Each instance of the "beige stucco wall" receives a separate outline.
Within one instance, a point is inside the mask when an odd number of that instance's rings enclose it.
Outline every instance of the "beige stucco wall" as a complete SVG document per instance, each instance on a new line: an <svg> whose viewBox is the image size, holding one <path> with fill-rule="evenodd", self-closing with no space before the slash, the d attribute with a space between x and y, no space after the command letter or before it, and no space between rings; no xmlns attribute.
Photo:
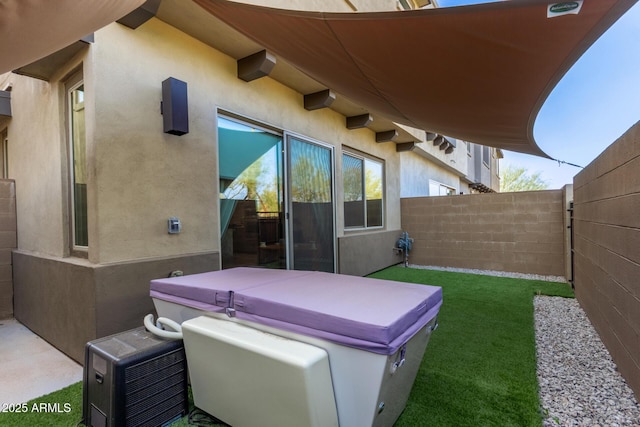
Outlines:
<svg viewBox="0 0 640 427"><path fill-rule="evenodd" d="M345 145L386 160L386 228L399 228L399 158L393 143L375 144L373 133L366 129L350 131L345 128L343 116L328 109L309 112L303 108L302 95L267 77L247 84L236 77L236 61L154 18L134 31L114 23L96 33L92 53L94 66L87 65L87 80L93 81L94 95L86 94L95 100L95 135L89 155L92 165L88 191L98 195L90 209L90 261L97 263L219 250L216 109L229 111L277 128L333 145L336 149L336 200L341 201L341 146ZM163 134L160 111L161 81L172 76L188 83L190 132L182 136ZM171 215L182 219L183 231L178 235L167 235L166 222ZM338 202L337 229L342 231L342 216ZM117 63L117 67L105 66Z"/></svg>
<svg viewBox="0 0 640 427"><path fill-rule="evenodd" d="M16 181L16 206L19 235L18 244L20 248L55 256L63 256L68 252L66 180L66 144L64 134L64 108L59 90L65 90L57 85L14 74L5 74L0 77L2 87L8 84L12 86L11 99L13 116L8 123L8 148L9 176ZM73 62L60 73L70 70L77 63Z"/></svg>
<svg viewBox="0 0 640 427"><path fill-rule="evenodd" d="M65 123L65 80L77 69L83 70L87 138L89 261L96 264L219 251L216 113L220 109L335 147L336 228L338 237L343 236L341 153L343 147L364 152L385 161L385 230L400 230L400 154L396 153L394 143L376 144L374 133L367 129L349 131L344 124L344 116L328 109L310 111L304 110L302 95L268 77L247 83L237 78L235 60L154 18L135 30L114 23L95 33L95 41L62 68L47 82L10 73L0 76L0 86L11 85L14 116L8 122L10 176L16 180L17 210L20 250L61 258L69 256L69 204L68 159ZM161 82L170 76L188 82L190 132L182 136L163 134L160 110ZM166 221L171 216L180 217L184 230L178 235L168 235Z"/></svg>
<svg viewBox="0 0 640 427"><path fill-rule="evenodd" d="M12 104L14 115L8 122L10 177L15 178L19 242L14 257L20 262L15 275L16 318L79 361L85 342L102 335L138 326L144 314L151 310L148 288L149 279L166 276L170 270L182 270L186 274L219 269L218 177L216 116L219 109L335 147L336 228L338 239L344 238L344 256L350 268L361 259L360 250L372 242L389 246L386 256L368 258L351 274L363 274L397 261L390 247L400 228L400 158L393 143L376 144L374 133L367 129L346 130L344 116L328 109L309 112L303 108L303 96L268 77L247 83L236 78L236 61L155 18L135 30L114 23L95 33L96 40L46 82L12 74L0 76L1 87L13 83ZM77 69L83 70L87 140L89 260L72 257L69 248L69 188L67 144L65 126L65 80ZM385 228L364 232L343 232L341 155L343 147L361 151L385 161ZM164 134L160 111L161 82L171 76L188 83L190 133L180 136ZM167 219L173 215L182 219L183 231L177 235L167 234Z"/></svg>
<svg viewBox="0 0 640 427"><path fill-rule="evenodd" d="M89 148L90 175L88 193L96 196L89 209L89 259L95 263L101 263L215 250L217 234L216 195L212 191L217 169L215 150L215 108L212 99L204 95L209 89L206 85L207 63L216 61L204 47L176 31L163 35L165 25L155 19L134 32L116 23L96 33L93 49L94 63L87 65L91 80L96 83L86 97L95 99L94 138ZM163 133L160 110L161 82L170 76L189 82L190 133L180 137ZM167 234L167 219L173 216L179 217L183 224L182 234L174 235Z"/></svg>

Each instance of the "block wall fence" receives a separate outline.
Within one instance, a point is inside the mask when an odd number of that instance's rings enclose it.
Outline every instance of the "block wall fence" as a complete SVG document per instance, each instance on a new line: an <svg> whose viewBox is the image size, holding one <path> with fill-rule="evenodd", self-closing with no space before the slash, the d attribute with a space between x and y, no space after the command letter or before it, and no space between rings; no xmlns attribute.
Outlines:
<svg viewBox="0 0 640 427"><path fill-rule="evenodd" d="M640 121L628 131L574 178L574 217L575 289L577 298L608 349L619 370L640 399Z"/></svg>
<svg viewBox="0 0 640 427"><path fill-rule="evenodd" d="M462 195L439 197L402 198L402 228L415 240L409 258L409 264L490 270L560 276L566 277L569 251L568 240L567 196L566 189L559 190Z"/></svg>

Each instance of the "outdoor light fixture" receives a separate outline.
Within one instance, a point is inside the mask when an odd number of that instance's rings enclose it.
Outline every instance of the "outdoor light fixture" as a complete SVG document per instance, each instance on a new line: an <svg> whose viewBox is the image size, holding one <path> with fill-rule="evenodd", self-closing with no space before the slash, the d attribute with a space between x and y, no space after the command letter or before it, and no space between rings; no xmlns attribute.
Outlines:
<svg viewBox="0 0 640 427"><path fill-rule="evenodd" d="M162 90L161 113L163 116L163 125L165 133L181 136L189 132L188 113L187 84L186 82L170 77L162 82Z"/></svg>

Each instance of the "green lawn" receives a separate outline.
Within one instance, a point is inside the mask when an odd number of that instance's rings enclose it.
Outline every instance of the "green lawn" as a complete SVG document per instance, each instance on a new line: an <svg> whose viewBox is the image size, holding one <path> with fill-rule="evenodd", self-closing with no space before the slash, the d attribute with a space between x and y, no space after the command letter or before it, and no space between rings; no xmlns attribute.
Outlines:
<svg viewBox="0 0 640 427"><path fill-rule="evenodd" d="M406 408L395 427L440 426L541 426L537 388L532 298L536 293L572 297L573 293L569 285L557 283L395 267L391 267L370 276L378 278L442 286L444 302L439 317L440 326L433 334ZM30 402L26 413L0 413L0 426L75 426L82 417L82 385L78 383L64 389ZM60 413L34 412L42 403L59 403ZM188 426L186 417L173 426ZM65 412L64 403L69 403L70 412Z"/></svg>
<svg viewBox="0 0 640 427"><path fill-rule="evenodd" d="M569 297L574 295L568 284L456 273L392 267L372 275L372 277L443 286L443 304L439 317L439 327L432 336L406 408L395 426L541 426L537 388L535 346L532 299L536 293Z"/></svg>
<svg viewBox="0 0 640 427"><path fill-rule="evenodd" d="M33 400L25 404L18 407L8 407L3 409L10 412L0 412L0 426L5 427L34 427L57 426L74 427L82 418L82 383L79 382L65 388Z"/></svg>

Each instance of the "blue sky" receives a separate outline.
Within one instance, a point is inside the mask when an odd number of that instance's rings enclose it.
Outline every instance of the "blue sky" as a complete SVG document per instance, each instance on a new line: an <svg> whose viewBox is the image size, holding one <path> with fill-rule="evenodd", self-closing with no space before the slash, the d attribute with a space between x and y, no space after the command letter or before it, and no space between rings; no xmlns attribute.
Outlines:
<svg viewBox="0 0 640 427"><path fill-rule="evenodd" d="M534 124L534 136L539 146L551 157L583 166L587 165L628 129L640 119L640 3L637 3L599 39L591 47L568 72L552 92L543 106ZM571 183L574 175L581 170L568 165L560 165L554 161L507 151L501 163L502 168L509 164L526 167L529 174L539 172L550 188L561 188L564 184ZM443 7L490 2L486 0L439 0L438 4Z"/></svg>

